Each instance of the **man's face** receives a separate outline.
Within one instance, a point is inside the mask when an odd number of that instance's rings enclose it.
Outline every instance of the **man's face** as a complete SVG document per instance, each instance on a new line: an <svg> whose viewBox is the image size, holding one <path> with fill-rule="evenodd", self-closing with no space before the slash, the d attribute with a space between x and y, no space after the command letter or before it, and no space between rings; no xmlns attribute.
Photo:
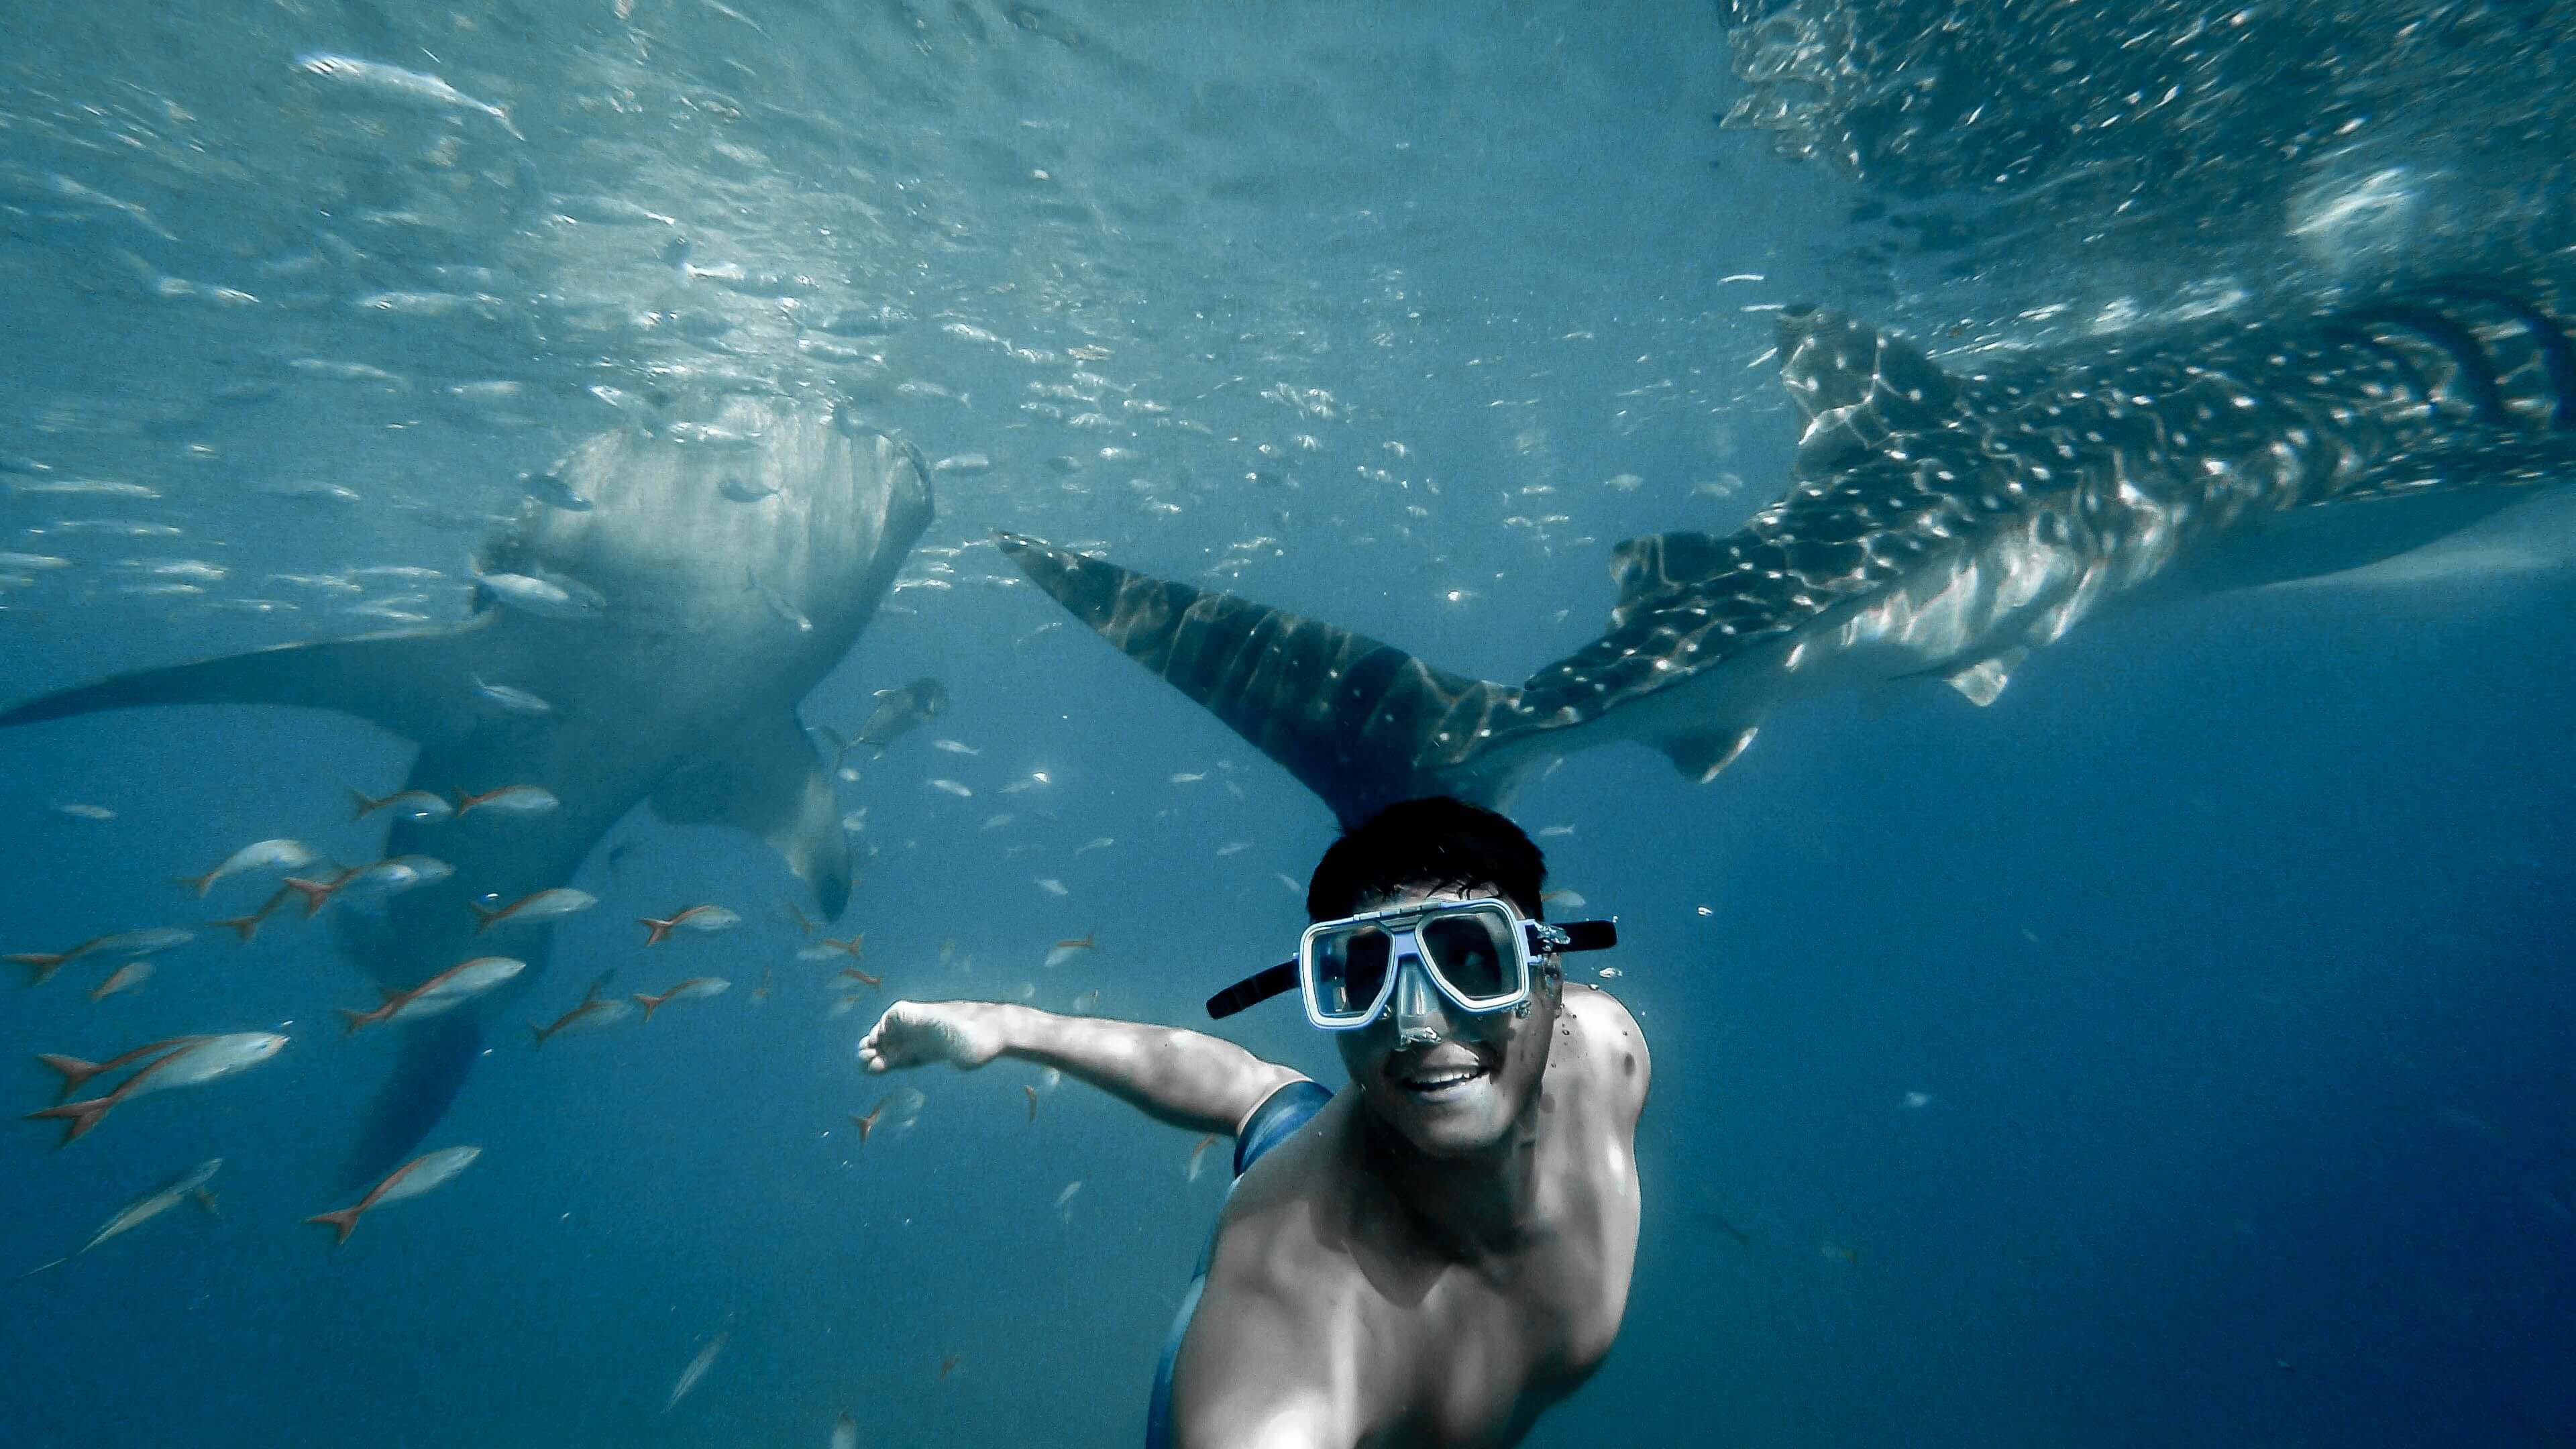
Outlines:
<svg viewBox="0 0 2576 1449"><path fill-rule="evenodd" d="M1407 1022L1437 1031L1436 1044L1401 1043L1396 1012L1385 1013L1365 1028L1333 1033L1363 1110L1426 1156L1467 1157L1499 1146L1538 1092L1547 1060L1556 1013L1553 991L1536 982L1529 1016L1507 1010L1480 1015L1466 1013L1433 988L1425 1014ZM1434 900L1461 900L1501 896L1494 887L1418 887L1358 901L1354 914Z"/></svg>

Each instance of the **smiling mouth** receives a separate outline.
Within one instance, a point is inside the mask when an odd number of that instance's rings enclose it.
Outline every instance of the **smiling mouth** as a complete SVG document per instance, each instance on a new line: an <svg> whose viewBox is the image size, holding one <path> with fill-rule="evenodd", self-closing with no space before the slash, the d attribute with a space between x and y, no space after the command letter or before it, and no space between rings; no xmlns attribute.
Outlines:
<svg viewBox="0 0 2576 1449"><path fill-rule="evenodd" d="M1491 1074L1480 1062L1418 1068L1399 1077L1398 1082L1408 1093L1422 1100L1441 1100L1458 1095Z"/></svg>

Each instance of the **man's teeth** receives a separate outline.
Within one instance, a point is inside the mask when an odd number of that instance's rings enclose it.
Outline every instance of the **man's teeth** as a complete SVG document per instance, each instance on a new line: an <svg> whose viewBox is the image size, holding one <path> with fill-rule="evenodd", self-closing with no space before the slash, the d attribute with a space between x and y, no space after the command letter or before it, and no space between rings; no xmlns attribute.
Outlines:
<svg viewBox="0 0 2576 1449"><path fill-rule="evenodd" d="M1417 1088L1434 1089L1458 1084L1483 1075L1482 1067L1462 1067L1414 1074L1406 1079L1409 1085Z"/></svg>

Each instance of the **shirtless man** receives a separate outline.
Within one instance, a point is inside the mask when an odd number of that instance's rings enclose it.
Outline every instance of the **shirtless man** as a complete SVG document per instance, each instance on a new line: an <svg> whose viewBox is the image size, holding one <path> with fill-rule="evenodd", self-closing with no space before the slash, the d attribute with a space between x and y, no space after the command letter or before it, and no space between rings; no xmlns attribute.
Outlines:
<svg viewBox="0 0 2576 1449"><path fill-rule="evenodd" d="M1313 1024L1332 1031L1351 1081L1339 1094L1216 1037L1152 1025L1060 1016L1008 1003L894 1003L859 1046L870 1071L946 1062L968 1070L1003 1056L1055 1066L1188 1131L1234 1134L1238 1176L1162 1359L1147 1427L1148 1449L1339 1449L1516 1444L1542 1412L1577 1389L1610 1350L1624 1313L1640 1219L1632 1141L1651 1073L1635 1019L1605 992L1564 983L1557 953L1608 944L1607 923L1540 926L1541 853L1509 820L1450 799L1398 803L1340 838L1315 869L1298 962L1262 973L1210 1002L1217 1015L1295 987Z"/></svg>

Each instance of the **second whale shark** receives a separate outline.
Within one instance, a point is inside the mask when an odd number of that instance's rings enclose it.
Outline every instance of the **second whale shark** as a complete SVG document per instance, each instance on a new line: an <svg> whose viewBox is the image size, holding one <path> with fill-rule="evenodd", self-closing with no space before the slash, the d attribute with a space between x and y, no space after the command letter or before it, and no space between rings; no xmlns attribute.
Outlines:
<svg viewBox="0 0 2576 1449"><path fill-rule="evenodd" d="M1905 340L1826 310L1794 309L1777 321L1782 381L1802 424L1788 491L1730 534L1675 532L1632 539L1612 550L1619 597L1601 637L1515 684L1462 677L1335 625L1005 534L1001 546L1051 597L1284 766L1349 824L1403 798L1441 792L1500 808L1526 779L1562 755L1617 739L1647 743L1703 783L1740 755L1773 710L1798 697L1912 677L1944 678L1975 704L1989 704L2028 655L2110 608L2334 574L2412 552L2576 474L2576 344L2536 289L2463 282L2283 325L2200 326L2079 353L2011 356L1974 372L1950 372Z"/></svg>
<svg viewBox="0 0 2576 1449"><path fill-rule="evenodd" d="M336 710L373 722L420 746L404 788L442 798L539 785L561 803L539 814L486 811L392 824L384 854L429 856L453 864L453 875L393 897L380 918L342 915L356 959L388 987L405 990L488 948L544 965L547 926L501 923L482 939L477 901L515 902L566 885L608 830L642 801L668 822L733 825L769 843L835 917L848 903L851 863L829 772L800 723L796 707L856 642L933 513L927 470L913 448L821 408L736 398L716 423L747 446L721 449L621 429L580 443L476 563L486 580L466 621L278 647L122 675L47 695L0 714L0 725L25 725L106 710L181 704L283 704ZM481 1013L468 1008L413 1026L346 1167L349 1180L372 1180L401 1160L448 1109L481 1046Z"/></svg>

